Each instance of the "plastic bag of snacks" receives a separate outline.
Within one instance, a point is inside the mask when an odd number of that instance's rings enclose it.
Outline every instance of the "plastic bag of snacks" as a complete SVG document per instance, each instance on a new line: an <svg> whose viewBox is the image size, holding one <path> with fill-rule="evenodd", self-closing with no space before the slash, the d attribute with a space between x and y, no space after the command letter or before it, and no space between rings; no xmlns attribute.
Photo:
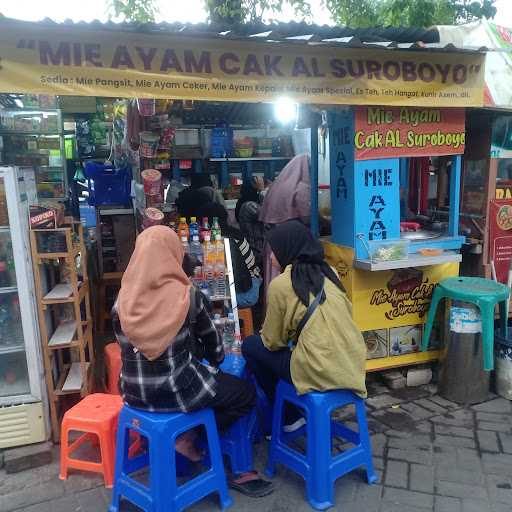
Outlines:
<svg viewBox="0 0 512 512"><path fill-rule="evenodd" d="M155 134L151 132L140 132L140 155L145 158L153 158L156 156L159 144L160 136Z"/></svg>
<svg viewBox="0 0 512 512"><path fill-rule="evenodd" d="M147 117L155 115L156 110L155 105L155 99L138 99L138 104L139 112L141 116Z"/></svg>

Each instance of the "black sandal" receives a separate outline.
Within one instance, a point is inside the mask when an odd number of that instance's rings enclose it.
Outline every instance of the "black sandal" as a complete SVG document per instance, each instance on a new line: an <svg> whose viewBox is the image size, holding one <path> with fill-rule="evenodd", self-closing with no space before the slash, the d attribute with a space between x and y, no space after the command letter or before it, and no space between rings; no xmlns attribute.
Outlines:
<svg viewBox="0 0 512 512"><path fill-rule="evenodd" d="M260 478L256 478L242 482L236 482L237 478L231 478L228 484L230 488L235 490L246 496L256 498L260 498L269 495L274 491L274 487L272 482L267 481ZM257 471L251 471L250 474L257 475Z"/></svg>

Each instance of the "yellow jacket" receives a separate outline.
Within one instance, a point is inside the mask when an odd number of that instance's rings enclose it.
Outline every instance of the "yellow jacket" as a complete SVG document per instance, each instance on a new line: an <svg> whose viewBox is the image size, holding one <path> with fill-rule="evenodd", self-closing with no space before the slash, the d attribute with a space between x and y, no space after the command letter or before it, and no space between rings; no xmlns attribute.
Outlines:
<svg viewBox="0 0 512 512"><path fill-rule="evenodd" d="M326 278L324 288L327 297L323 304L319 305L304 327L299 340L293 351L291 359L291 377L299 395L312 391L324 391L336 389L350 389L362 397L366 397L365 375L366 347L362 336L352 319L352 306L346 295ZM281 350L288 347L289 340L294 340L296 329L307 309L300 301L293 290L291 278L291 264L274 280L269 285L267 311L261 334L265 347L272 351ZM314 299L312 294L310 300Z"/></svg>

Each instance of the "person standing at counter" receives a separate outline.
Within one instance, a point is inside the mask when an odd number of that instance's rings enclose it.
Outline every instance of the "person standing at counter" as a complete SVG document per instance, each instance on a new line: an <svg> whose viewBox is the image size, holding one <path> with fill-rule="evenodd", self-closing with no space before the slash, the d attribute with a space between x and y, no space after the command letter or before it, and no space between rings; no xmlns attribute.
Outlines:
<svg viewBox="0 0 512 512"><path fill-rule="evenodd" d="M222 342L206 309L202 293L193 287L182 268L183 248L175 232L167 226L153 226L143 231L137 238L135 249L122 279L120 292L113 309L113 324L116 337L121 347L122 367L120 383L123 400L132 407L152 412L192 412L209 406L213 409L219 430L225 432L236 420L251 412L255 402L255 390L251 383L220 371L219 366L225 357ZM258 477L257 473L251 472L231 479L230 485L246 495L262 496L272 492L272 485ZM177 438L176 451L193 461L201 461L202 455L195 445L193 432L187 432Z"/></svg>
<svg viewBox="0 0 512 512"><path fill-rule="evenodd" d="M301 220L304 224L309 225L311 213L311 192L308 155L304 154L294 157L283 169L267 191L259 213L259 219L264 225L267 233L278 225L290 220ZM265 292L267 298L269 282L279 273L271 265L269 243L265 243L263 254L263 269Z"/></svg>
<svg viewBox="0 0 512 512"><path fill-rule="evenodd" d="M335 272L324 260L323 247L300 221L289 221L276 227L268 233L268 240L275 266L281 267L281 274L270 283L267 310L261 334L244 339L242 351L249 367L269 399L273 402L278 381L282 379L294 384L299 394L315 391L324 391L338 389L350 389L362 397L366 396L365 375L366 347L361 333L353 321L351 312L352 306ZM290 431L301 426L305 421L296 411L290 409L285 416L285 430ZM293 351L288 347L291 340L293 344ZM309 309L310 315L305 317Z"/></svg>

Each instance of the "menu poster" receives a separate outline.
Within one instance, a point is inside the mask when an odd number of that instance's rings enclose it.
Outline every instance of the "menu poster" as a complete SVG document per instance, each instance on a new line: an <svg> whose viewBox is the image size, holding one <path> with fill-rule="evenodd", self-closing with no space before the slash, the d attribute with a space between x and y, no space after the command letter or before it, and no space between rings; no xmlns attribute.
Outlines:
<svg viewBox="0 0 512 512"><path fill-rule="evenodd" d="M490 231L490 259L494 264L498 281L506 284L510 263L512 256L512 201L507 201L491 200L489 213Z"/></svg>

